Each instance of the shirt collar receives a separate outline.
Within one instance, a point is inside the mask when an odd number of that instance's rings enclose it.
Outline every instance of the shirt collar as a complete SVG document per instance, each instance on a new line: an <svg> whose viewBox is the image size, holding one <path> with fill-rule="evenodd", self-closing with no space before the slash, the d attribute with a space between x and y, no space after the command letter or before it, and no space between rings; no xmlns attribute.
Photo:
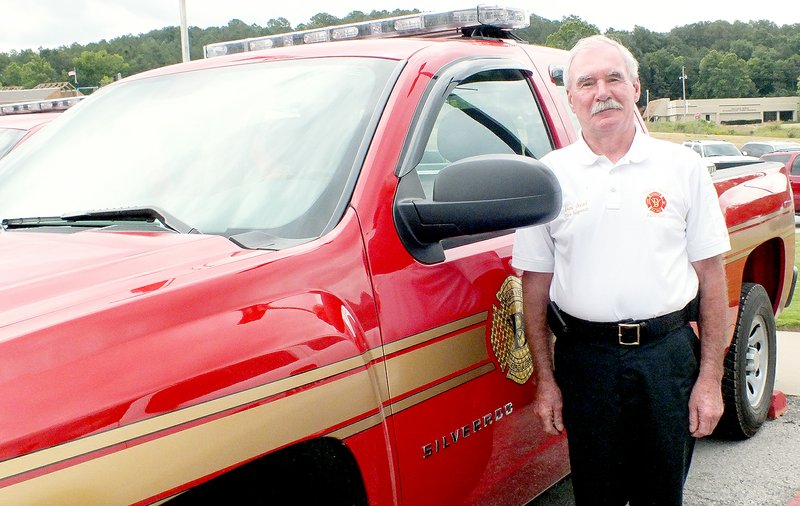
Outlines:
<svg viewBox="0 0 800 506"><path fill-rule="evenodd" d="M649 144L651 140L649 136L643 132L639 125L635 123L635 133L633 141L628 151L617 163L617 165L627 163L639 163L645 160L648 156L650 151ZM589 147L583 137L582 132L579 132L578 140L575 143L575 148L577 152L577 162L583 165L590 166L595 164L603 157L593 152Z"/></svg>
<svg viewBox="0 0 800 506"><path fill-rule="evenodd" d="M636 163L641 163L648 157L651 151L650 144L652 140L647 134L642 131L638 125L636 125L636 130L633 141L628 152L619 162Z"/></svg>

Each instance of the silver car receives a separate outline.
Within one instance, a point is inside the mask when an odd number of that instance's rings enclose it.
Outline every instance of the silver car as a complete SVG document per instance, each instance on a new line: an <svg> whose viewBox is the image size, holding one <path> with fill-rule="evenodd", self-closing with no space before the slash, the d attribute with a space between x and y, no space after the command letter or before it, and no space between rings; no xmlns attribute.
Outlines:
<svg viewBox="0 0 800 506"><path fill-rule="evenodd" d="M783 151L796 150L800 149L800 143L785 141L755 141L753 142L748 142L742 146L742 153L751 156L759 157L764 154L779 151Z"/></svg>

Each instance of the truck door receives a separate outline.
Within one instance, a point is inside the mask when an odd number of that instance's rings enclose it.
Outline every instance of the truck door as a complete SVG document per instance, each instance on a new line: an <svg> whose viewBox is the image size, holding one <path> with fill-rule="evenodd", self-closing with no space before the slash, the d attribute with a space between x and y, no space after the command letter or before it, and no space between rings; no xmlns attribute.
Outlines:
<svg viewBox="0 0 800 506"><path fill-rule="evenodd" d="M508 231L489 235L466 237L440 245L441 256L421 254L406 246L407 264L371 245L370 257L384 340L384 352L402 498L404 504L522 504L568 472L564 439L545 437L534 418L531 406L536 394L531 355L524 338L519 274L509 266L514 234ZM437 77L418 112L400 164L397 198L432 196L438 172L448 164L466 157L494 153L518 154L538 158L554 148L532 84L533 73L509 60L495 59L457 62Z"/></svg>

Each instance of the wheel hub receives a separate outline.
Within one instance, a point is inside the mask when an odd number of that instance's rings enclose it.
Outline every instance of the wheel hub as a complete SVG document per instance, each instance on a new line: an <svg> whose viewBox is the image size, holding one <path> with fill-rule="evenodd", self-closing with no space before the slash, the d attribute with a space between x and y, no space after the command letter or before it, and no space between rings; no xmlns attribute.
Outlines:
<svg viewBox="0 0 800 506"><path fill-rule="evenodd" d="M757 374L760 369L761 365L761 354L757 348L749 345L747 352L747 357L746 372L748 375L753 374Z"/></svg>
<svg viewBox="0 0 800 506"><path fill-rule="evenodd" d="M766 388L768 362L761 361L769 358L769 344L766 333L767 329L766 324L763 318L757 316L753 321L748 340L748 347L746 352L745 373L748 403L753 407L757 408L761 402Z"/></svg>

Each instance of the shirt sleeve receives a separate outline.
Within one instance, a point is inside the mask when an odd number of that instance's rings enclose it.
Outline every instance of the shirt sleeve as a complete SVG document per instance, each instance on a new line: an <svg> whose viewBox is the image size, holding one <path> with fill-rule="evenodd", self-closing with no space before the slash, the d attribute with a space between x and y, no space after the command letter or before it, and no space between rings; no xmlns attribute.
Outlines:
<svg viewBox="0 0 800 506"><path fill-rule="evenodd" d="M689 261L694 262L715 256L730 251L730 243L727 227L713 182L708 172L699 160L690 176L692 203L687 216L687 252Z"/></svg>
<svg viewBox="0 0 800 506"><path fill-rule="evenodd" d="M512 267L523 271L552 273L554 270L554 244L549 231L549 225L541 225L516 230L515 239L512 255Z"/></svg>

